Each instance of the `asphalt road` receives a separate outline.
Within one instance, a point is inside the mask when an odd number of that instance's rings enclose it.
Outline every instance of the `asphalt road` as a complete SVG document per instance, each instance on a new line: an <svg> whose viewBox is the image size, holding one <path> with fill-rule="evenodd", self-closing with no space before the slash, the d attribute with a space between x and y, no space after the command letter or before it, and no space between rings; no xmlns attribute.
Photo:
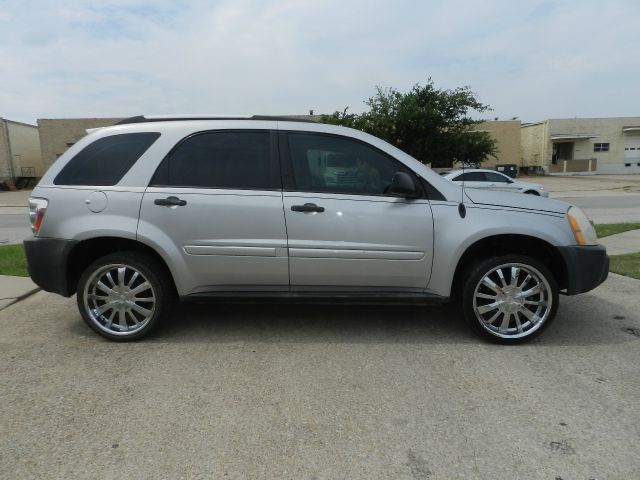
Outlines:
<svg viewBox="0 0 640 480"><path fill-rule="evenodd" d="M29 226L28 213L28 209L25 207L0 207L0 245L4 244L21 243L23 239L31 235L31 231Z"/></svg>
<svg viewBox="0 0 640 480"><path fill-rule="evenodd" d="M562 299L557 321L536 342L518 347L503 347L482 342L471 335L460 319L441 308L405 307L343 307L186 305L178 308L172 321L146 341L132 344L111 344L92 333L83 323L72 300L41 292L0 312L0 478L273 479L640 479L640 297L640 282L615 275L592 293Z"/></svg>
<svg viewBox="0 0 640 480"><path fill-rule="evenodd" d="M579 206L587 215L592 220L596 223L640 222L640 194L628 194L591 196L569 197L558 198L561 200Z"/></svg>

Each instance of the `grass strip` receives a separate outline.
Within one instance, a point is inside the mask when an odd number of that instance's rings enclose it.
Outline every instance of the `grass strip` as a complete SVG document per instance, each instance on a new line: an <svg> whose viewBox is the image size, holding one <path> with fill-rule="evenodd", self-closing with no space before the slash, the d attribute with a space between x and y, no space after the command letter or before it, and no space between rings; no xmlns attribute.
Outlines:
<svg viewBox="0 0 640 480"><path fill-rule="evenodd" d="M614 255L610 256L610 271L618 274L623 275L637 279L640 279L640 253L629 253L631 254Z"/></svg>
<svg viewBox="0 0 640 480"><path fill-rule="evenodd" d="M20 244L16 245L4 245L0 246L0 275L7 275L28 277L27 267L24 247Z"/></svg>
<svg viewBox="0 0 640 480"><path fill-rule="evenodd" d="M598 238L601 238L631 230L640 229L640 223L617 223L615 224L599 224L595 225L595 228Z"/></svg>

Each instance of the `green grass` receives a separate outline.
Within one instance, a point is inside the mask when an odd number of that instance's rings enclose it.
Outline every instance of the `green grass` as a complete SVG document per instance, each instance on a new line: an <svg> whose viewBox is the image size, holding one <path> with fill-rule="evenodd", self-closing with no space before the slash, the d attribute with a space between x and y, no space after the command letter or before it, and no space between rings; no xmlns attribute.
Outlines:
<svg viewBox="0 0 640 480"><path fill-rule="evenodd" d="M602 238L611 235L620 233L631 230L640 229L640 223L617 223L615 224L599 224L595 225L595 228L598 238Z"/></svg>
<svg viewBox="0 0 640 480"><path fill-rule="evenodd" d="M640 253L630 253L632 254L614 255L610 256L610 271L618 274L623 275L637 279L640 279Z"/></svg>
<svg viewBox="0 0 640 480"><path fill-rule="evenodd" d="M0 275L4 275L21 276L25 277L29 276L27 270L25 253L22 245L5 245L0 247Z"/></svg>

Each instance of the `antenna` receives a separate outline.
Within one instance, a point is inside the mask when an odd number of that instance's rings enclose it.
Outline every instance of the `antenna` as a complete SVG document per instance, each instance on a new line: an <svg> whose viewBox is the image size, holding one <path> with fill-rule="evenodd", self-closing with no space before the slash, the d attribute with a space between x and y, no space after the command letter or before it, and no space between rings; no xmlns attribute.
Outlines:
<svg viewBox="0 0 640 480"><path fill-rule="evenodd" d="M461 218L466 218L466 208L464 203L465 191L465 163L464 159L465 157L464 146L461 150L462 166L462 182L461 197L461 201L458 206L458 211Z"/></svg>

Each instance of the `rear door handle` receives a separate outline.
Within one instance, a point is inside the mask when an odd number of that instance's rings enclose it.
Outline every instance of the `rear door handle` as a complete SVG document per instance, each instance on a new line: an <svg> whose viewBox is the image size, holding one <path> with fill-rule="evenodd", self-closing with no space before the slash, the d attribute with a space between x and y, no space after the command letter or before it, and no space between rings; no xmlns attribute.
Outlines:
<svg viewBox="0 0 640 480"><path fill-rule="evenodd" d="M306 203L303 205L295 205L291 206L291 210L297 212L323 212L325 211L324 207L319 206L313 203Z"/></svg>
<svg viewBox="0 0 640 480"><path fill-rule="evenodd" d="M155 199L154 202L155 205L168 206L184 206L187 204L186 200L179 199L178 197L173 196L169 196L169 197L162 199Z"/></svg>

